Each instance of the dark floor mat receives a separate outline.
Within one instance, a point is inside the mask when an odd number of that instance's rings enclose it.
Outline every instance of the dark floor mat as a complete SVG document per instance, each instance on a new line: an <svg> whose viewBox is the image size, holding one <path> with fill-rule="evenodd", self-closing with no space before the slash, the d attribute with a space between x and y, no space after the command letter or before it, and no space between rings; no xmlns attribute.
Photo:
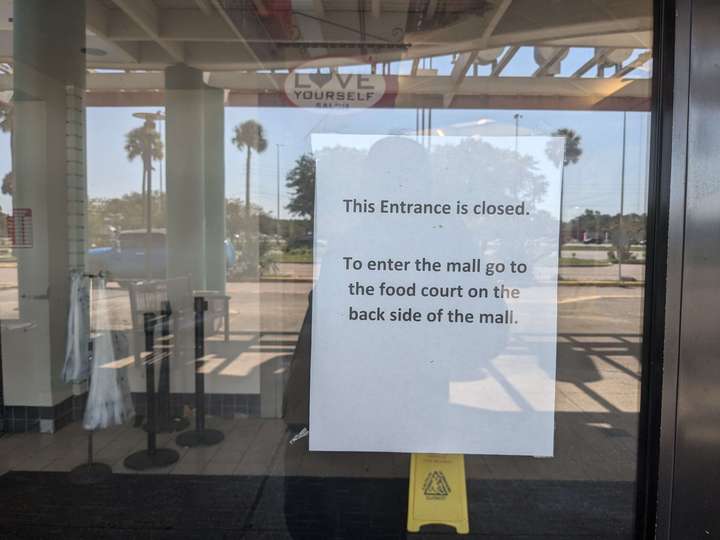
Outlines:
<svg viewBox="0 0 720 540"><path fill-rule="evenodd" d="M407 479L373 479L278 477L114 475L107 483L89 487L70 484L67 473L11 472L0 477L0 538L40 538L91 539L116 538L163 539L178 538L317 539L350 538L393 539L406 537L404 530L407 507ZM551 481L470 480L468 486L471 535L462 538L564 539L615 539L632 537L634 485L628 482L573 482ZM421 535L406 535L411 538L446 538L451 532L438 529Z"/></svg>

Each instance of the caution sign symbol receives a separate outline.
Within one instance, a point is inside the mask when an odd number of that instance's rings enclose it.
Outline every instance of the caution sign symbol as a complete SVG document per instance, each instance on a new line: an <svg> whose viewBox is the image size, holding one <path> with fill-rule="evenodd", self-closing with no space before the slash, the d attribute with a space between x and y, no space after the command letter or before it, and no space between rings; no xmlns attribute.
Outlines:
<svg viewBox="0 0 720 540"><path fill-rule="evenodd" d="M468 534L469 526L464 456L455 454L413 454L411 455L408 500L408 514L407 529L411 532L419 532L422 525L445 524L455 528L458 534Z"/></svg>
<svg viewBox="0 0 720 540"><path fill-rule="evenodd" d="M451 491L449 484L444 474L441 471L435 470L428 473L423 485L423 492L426 498L436 500L443 499L449 495Z"/></svg>

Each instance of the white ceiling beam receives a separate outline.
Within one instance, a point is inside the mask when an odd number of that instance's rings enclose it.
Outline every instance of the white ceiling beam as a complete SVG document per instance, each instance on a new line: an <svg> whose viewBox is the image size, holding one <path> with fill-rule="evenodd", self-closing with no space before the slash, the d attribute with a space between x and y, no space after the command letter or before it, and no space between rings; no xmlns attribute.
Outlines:
<svg viewBox="0 0 720 540"><path fill-rule="evenodd" d="M468 70L476 58L479 50L486 49L489 41L498 25L510 6L512 0L499 0L491 14L483 31L480 40L481 46L476 50L472 52L461 53L458 57L453 68L451 76L453 83L452 89L443 98L444 107L449 108L452 104L457 89L465 78Z"/></svg>
<svg viewBox="0 0 720 540"><path fill-rule="evenodd" d="M540 97L564 97L587 98L598 102L610 96L644 99L649 98L651 79L622 80L614 78L601 79L587 78L572 80L568 78L493 77L473 77L465 80L461 86L459 96L509 96L532 99ZM87 73L87 90L92 91L114 92L139 90L160 91L164 89L164 74L160 72L128 72L124 73ZM209 73L208 82L211 86L253 94L275 92L277 87L281 87L286 76L281 74L266 74L229 71L215 71ZM398 76L398 80L403 98L414 95L441 96L452 84L448 75L431 78L425 77ZM12 90L13 86L13 75L0 73L0 91Z"/></svg>
<svg viewBox="0 0 720 540"><path fill-rule="evenodd" d="M652 29L652 17L639 17L623 19L601 19L584 23L564 24L560 21L554 26L550 24L531 30L511 31L494 35L489 44L493 46L498 46L510 44L532 44L561 43L560 39L565 40L564 45L580 46L584 44L589 45L593 43L603 35L610 35L617 36L619 27L623 29L623 33L637 33ZM588 39L588 35L594 37Z"/></svg>
<svg viewBox="0 0 720 540"><path fill-rule="evenodd" d="M221 18L225 23L228 28L235 36L239 40L246 44L248 48L247 44L243 35L224 9L219 0L210 0Z"/></svg>
<svg viewBox="0 0 720 540"><path fill-rule="evenodd" d="M419 67L420 59L421 58L415 58L412 60L411 71L411 75L414 76L416 75Z"/></svg>
<svg viewBox="0 0 720 540"><path fill-rule="evenodd" d="M199 18L197 10L183 9L169 9L160 11L162 23L158 38L168 42L179 41L185 42L198 41L242 41L239 37L232 31L224 19L213 9L212 13ZM152 37L119 10L112 10L108 33L109 38L115 41L156 41Z"/></svg>
<svg viewBox="0 0 720 540"><path fill-rule="evenodd" d="M476 51L458 54L454 62L450 77L454 82L460 83L464 78L471 65L477 57L478 52Z"/></svg>
<svg viewBox="0 0 720 540"><path fill-rule="evenodd" d="M438 56L455 53L514 45L603 46L614 46L620 35L624 36L623 43L638 43L650 34L652 29L652 17L643 16L611 17L600 10L588 15L588 21L580 23L566 22L561 13L552 19L541 18L549 23L535 27L527 24L526 19L533 20L529 15L518 14L516 10L510 10L501 27L496 30L486 42L478 34L478 17L467 17L456 24L428 31L407 33L406 41L413 45L408 52L408 56ZM649 48L633 45L627 45L632 48ZM523 3L522 7L527 7L528 3ZM537 5L545 5L539 1Z"/></svg>
<svg viewBox="0 0 720 540"><path fill-rule="evenodd" d="M630 73L636 69L642 66L652 58L652 51L647 51L640 54L637 58L621 68L620 70L611 77L616 78L621 78Z"/></svg>
<svg viewBox="0 0 720 540"><path fill-rule="evenodd" d="M88 29L101 39L106 40L108 44L116 48L125 60L136 63L140 61L139 50L137 43L117 43L113 41L109 37L108 33L110 25L110 10L98 0L87 0L86 5L86 25Z"/></svg>
<svg viewBox="0 0 720 540"><path fill-rule="evenodd" d="M149 0L112 0L121 9L159 45L160 45L175 62L184 62L185 56L182 44L161 39L159 25L160 18L159 11L153 2Z"/></svg>
<svg viewBox="0 0 720 540"><path fill-rule="evenodd" d="M491 71L490 76L494 77L498 77L516 54L520 48L519 46L510 46L507 50L496 64Z"/></svg>
<svg viewBox="0 0 720 540"><path fill-rule="evenodd" d="M543 46L594 47L644 49L652 48L653 42L651 29L644 31L640 31L613 33L599 33L590 35L559 39L549 39L542 42Z"/></svg>
<svg viewBox="0 0 720 540"><path fill-rule="evenodd" d="M465 78L468 70L477 57L477 51L460 53L456 58L450 77L452 84L448 92L443 97L443 105L447 108L451 106L452 102L455 97L457 90Z"/></svg>
<svg viewBox="0 0 720 540"><path fill-rule="evenodd" d="M544 76L550 68L563 58L568 49L567 47L560 47L555 52L543 65L539 66L533 74L533 77L537 77Z"/></svg>
<svg viewBox="0 0 720 540"><path fill-rule="evenodd" d="M571 76L573 78L580 78L597 64L603 55L607 53L609 49L598 49L593 56L576 70Z"/></svg>
<svg viewBox="0 0 720 540"><path fill-rule="evenodd" d="M437 8L438 0L429 0L425 11L425 17L428 19L432 19L434 16L436 12Z"/></svg>
<svg viewBox="0 0 720 540"><path fill-rule="evenodd" d="M210 0L215 8L228 27L233 33L242 43L242 52L249 54L255 64L255 69L260 69L264 67L262 63L255 53L250 45L246 41L243 35L228 14L219 0Z"/></svg>
<svg viewBox="0 0 720 540"><path fill-rule="evenodd" d="M538 79L530 77L472 77L464 80L457 94L465 96L474 95L565 96L603 98L612 95L643 98L649 96L650 81L646 79L623 80L615 79L588 79L571 80L567 78L546 78ZM224 88L246 92L263 92L271 91L271 79L281 88L286 76L282 74L261 74L226 71L215 71L210 74L208 84ZM453 83L449 76L426 77L398 76L399 96L409 94L442 95L450 89Z"/></svg>
<svg viewBox="0 0 720 540"><path fill-rule="evenodd" d="M483 44L484 49L494 33L498 25L510 6L512 0L499 0L489 20L487 25L483 31L481 37L481 41Z"/></svg>
<svg viewBox="0 0 720 540"><path fill-rule="evenodd" d="M198 7L203 13L204 15L208 16L212 14L213 10L212 6L209 2L208 0L195 0L196 3Z"/></svg>

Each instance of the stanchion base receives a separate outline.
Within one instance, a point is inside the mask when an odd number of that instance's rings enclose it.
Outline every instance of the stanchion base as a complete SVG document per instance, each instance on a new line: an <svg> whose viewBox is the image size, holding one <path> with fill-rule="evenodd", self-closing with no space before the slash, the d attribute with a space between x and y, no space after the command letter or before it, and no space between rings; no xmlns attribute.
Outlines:
<svg viewBox="0 0 720 540"><path fill-rule="evenodd" d="M102 463L86 463L76 467L69 472L70 481L75 484L82 485L89 485L103 482L109 479L112 474L112 470L109 465Z"/></svg>
<svg viewBox="0 0 720 540"><path fill-rule="evenodd" d="M176 439L176 445L184 447L194 447L211 446L220 443L224 438L224 434L220 431L212 429L207 429L203 430L194 430L185 432L179 435Z"/></svg>
<svg viewBox="0 0 720 540"><path fill-rule="evenodd" d="M157 426L156 433L173 433L183 431L190 426L190 422L187 418L183 417L177 417L165 420L159 421L159 425ZM142 429L147 432L147 424L144 424Z"/></svg>
<svg viewBox="0 0 720 540"><path fill-rule="evenodd" d="M177 462L179 458L178 452L172 449L165 449L157 449L153 454L146 450L142 450L134 453L124 459L124 464L126 468L134 470L146 470L166 467Z"/></svg>

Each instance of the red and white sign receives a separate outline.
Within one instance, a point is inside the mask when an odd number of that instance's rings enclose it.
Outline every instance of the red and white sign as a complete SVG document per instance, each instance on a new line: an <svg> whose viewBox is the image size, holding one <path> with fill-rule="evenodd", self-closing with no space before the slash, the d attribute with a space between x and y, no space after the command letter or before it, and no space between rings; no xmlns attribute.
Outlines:
<svg viewBox="0 0 720 540"><path fill-rule="evenodd" d="M7 224L8 236L10 237L13 248L32 248L33 242L32 209L27 208L14 208L12 216L7 216Z"/></svg>
<svg viewBox="0 0 720 540"><path fill-rule="evenodd" d="M285 78L284 89L286 98L293 106L308 108L358 109L375 107L390 106L394 103L396 92L396 77L370 74L344 73L335 72L323 73L312 73L293 71Z"/></svg>

